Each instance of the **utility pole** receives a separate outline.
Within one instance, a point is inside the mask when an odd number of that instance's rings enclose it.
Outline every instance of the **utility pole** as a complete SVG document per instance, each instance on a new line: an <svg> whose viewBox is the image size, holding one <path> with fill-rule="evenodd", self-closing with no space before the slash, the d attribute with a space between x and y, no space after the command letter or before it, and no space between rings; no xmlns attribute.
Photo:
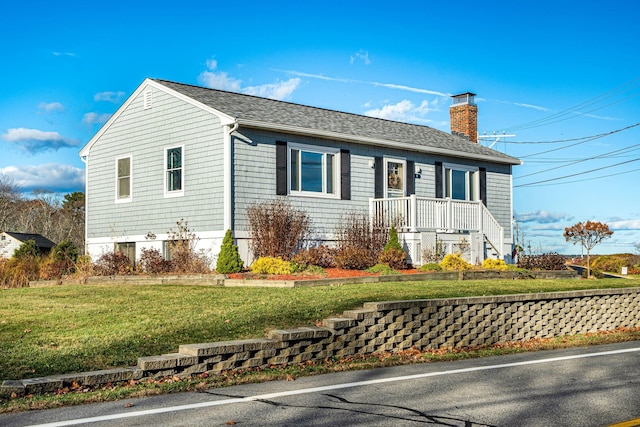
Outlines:
<svg viewBox="0 0 640 427"><path fill-rule="evenodd" d="M515 137L517 135L513 134L507 134L503 130L503 134L498 134L494 131L492 135L487 135L485 131L482 135L478 135L478 140L489 140L493 140L489 146L488 144L488 148L491 148L503 138L511 137Z"/></svg>

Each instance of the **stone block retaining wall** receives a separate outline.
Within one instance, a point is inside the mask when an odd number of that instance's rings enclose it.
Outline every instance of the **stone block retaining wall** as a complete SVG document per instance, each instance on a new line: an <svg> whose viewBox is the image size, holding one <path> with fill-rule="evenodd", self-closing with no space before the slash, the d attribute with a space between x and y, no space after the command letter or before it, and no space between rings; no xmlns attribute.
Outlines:
<svg viewBox="0 0 640 427"><path fill-rule="evenodd" d="M97 385L137 379L156 378L173 375L185 377L202 373L217 374L227 370L304 362L308 360L414 348L423 349L435 349L443 347L460 347L611 330L621 327L640 327L640 288L617 289L443 299L376 302L365 303L361 308L346 311L339 317L325 319L321 327L303 327L285 330L271 330L266 338L181 345L176 353L139 358L136 367L3 382L0 391L2 395L51 392L75 382L82 385Z"/></svg>

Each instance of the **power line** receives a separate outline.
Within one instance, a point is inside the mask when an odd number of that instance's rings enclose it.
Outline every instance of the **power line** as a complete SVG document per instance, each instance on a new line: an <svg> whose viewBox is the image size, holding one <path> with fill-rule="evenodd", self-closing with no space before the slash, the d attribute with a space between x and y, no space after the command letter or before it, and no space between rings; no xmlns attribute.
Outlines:
<svg viewBox="0 0 640 427"><path fill-rule="evenodd" d="M633 163L631 162L640 161L640 157L635 159L623 162L590 170L563 176L529 183L514 185L514 188L519 187L533 186L538 184L555 181L576 176L594 172L601 170L606 169L624 164Z"/></svg>
<svg viewBox="0 0 640 427"><path fill-rule="evenodd" d="M531 173L514 178L518 179L537 174L546 172L570 166L587 161L596 159L601 158L606 158L613 154L626 151L635 151L634 147L640 146L640 143L630 146L626 147L599 155L581 159L562 165Z"/></svg>
<svg viewBox="0 0 640 427"><path fill-rule="evenodd" d="M640 93L636 93L600 107L584 112L579 111L603 101L636 89L637 82L640 82L640 76L627 82L609 91L603 93L591 99L577 105L540 119L518 125L508 128L504 128L505 131L513 131L527 129L542 126L553 123L584 115L624 100L628 98L638 96ZM570 118L566 116L571 115Z"/></svg>
<svg viewBox="0 0 640 427"><path fill-rule="evenodd" d="M611 131L595 135L581 137L577 138L565 139L561 140L541 141L503 141L503 143L508 144L550 144L566 142L578 141L586 139L599 138L607 136L630 129L635 127L640 126L640 122L635 124Z"/></svg>
<svg viewBox="0 0 640 427"><path fill-rule="evenodd" d="M534 185L530 185L535 187L548 186L564 185L566 184L577 183L586 181L590 181L621 175L638 171L640 171L640 169L636 169L628 171L622 172L606 175L590 178L588 178L577 180L569 181L558 183L553 183Z"/></svg>

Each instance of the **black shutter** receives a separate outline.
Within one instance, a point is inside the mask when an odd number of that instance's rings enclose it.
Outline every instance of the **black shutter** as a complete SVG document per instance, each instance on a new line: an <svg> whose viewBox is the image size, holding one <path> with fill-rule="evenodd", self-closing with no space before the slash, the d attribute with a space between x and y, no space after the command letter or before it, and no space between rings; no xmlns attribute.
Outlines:
<svg viewBox="0 0 640 427"><path fill-rule="evenodd" d="M443 166L442 162L435 162L435 192L436 198L442 198L444 197L443 192Z"/></svg>
<svg viewBox="0 0 640 427"><path fill-rule="evenodd" d="M287 195L287 143L283 141L276 141L276 195Z"/></svg>
<svg viewBox="0 0 640 427"><path fill-rule="evenodd" d="M374 197L377 199L383 198L384 196L385 175L383 157L375 157L375 172L374 170L375 176L375 183L374 187L375 187Z"/></svg>
<svg viewBox="0 0 640 427"><path fill-rule="evenodd" d="M486 207L487 205L487 193L486 172L486 168L479 168L479 178L480 184L479 182L480 187L479 189L480 195L480 199Z"/></svg>
<svg viewBox="0 0 640 427"><path fill-rule="evenodd" d="M341 199L344 200L351 200L351 194L350 171L350 150L340 149L340 161L341 179L340 183Z"/></svg>
<svg viewBox="0 0 640 427"><path fill-rule="evenodd" d="M415 194L415 161L407 160L406 165L407 170L406 171L406 177L405 196L409 196Z"/></svg>

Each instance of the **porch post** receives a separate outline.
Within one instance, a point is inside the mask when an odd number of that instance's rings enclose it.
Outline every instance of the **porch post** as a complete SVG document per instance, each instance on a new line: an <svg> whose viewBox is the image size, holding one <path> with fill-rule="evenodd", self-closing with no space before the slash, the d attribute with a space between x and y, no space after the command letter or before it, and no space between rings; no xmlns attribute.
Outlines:
<svg viewBox="0 0 640 427"><path fill-rule="evenodd" d="M484 231L483 216L484 218L483 211L484 207L481 201L476 204L478 211L477 216L478 214L478 225L479 229L478 231L482 234L480 235L484 235Z"/></svg>
<svg viewBox="0 0 640 427"><path fill-rule="evenodd" d="M374 204L375 206L375 199L373 198L369 198L369 216L370 228L373 228L375 211Z"/></svg>
<svg viewBox="0 0 640 427"><path fill-rule="evenodd" d="M409 227L411 232L417 232L417 199L415 194L411 194L410 197L410 222Z"/></svg>
<svg viewBox="0 0 640 427"><path fill-rule="evenodd" d="M447 198L447 203L446 224L446 228L448 231L452 230L452 214L453 216L452 200L451 198Z"/></svg>

